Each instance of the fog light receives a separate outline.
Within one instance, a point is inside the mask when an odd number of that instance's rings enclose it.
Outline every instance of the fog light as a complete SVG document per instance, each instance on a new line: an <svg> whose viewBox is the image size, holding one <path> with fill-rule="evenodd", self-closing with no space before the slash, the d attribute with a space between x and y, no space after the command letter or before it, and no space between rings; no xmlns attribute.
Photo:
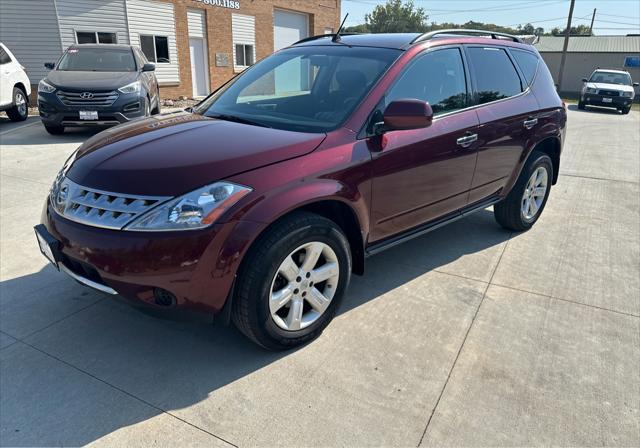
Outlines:
<svg viewBox="0 0 640 448"><path fill-rule="evenodd" d="M164 289L160 288L154 288L154 295L155 303L160 306L167 307L174 306L176 303L176 299L175 295L168 291Z"/></svg>

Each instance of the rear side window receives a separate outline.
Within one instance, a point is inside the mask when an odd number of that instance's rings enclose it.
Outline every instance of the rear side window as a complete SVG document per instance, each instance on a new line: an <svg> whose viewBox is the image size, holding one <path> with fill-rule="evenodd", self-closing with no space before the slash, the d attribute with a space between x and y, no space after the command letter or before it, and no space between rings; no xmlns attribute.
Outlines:
<svg viewBox="0 0 640 448"><path fill-rule="evenodd" d="M12 61L11 60L11 59L6 51L1 47L0 48L0 64L6 64Z"/></svg>
<svg viewBox="0 0 640 448"><path fill-rule="evenodd" d="M489 47L470 47L468 51L472 66L471 70L475 79L479 103L482 104L510 97L518 94L522 92L521 82L518 74L513 64L504 49Z"/></svg>
<svg viewBox="0 0 640 448"><path fill-rule="evenodd" d="M531 85L536 73L539 61L536 55L527 51L519 50L512 49L511 52L516 62L520 68L522 73L525 77L528 84Z"/></svg>
<svg viewBox="0 0 640 448"><path fill-rule="evenodd" d="M464 108L467 104L467 90L465 73L460 50L456 48L449 48L430 52L418 57L416 61L405 71L391 89L385 99L385 106L394 100L403 99L418 99L429 102L435 115L438 115Z"/></svg>

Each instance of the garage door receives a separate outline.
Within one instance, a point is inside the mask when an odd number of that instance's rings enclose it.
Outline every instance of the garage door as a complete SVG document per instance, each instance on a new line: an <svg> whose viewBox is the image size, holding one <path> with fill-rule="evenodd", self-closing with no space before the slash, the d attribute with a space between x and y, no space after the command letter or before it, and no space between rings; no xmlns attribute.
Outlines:
<svg viewBox="0 0 640 448"><path fill-rule="evenodd" d="M274 52L308 36L308 15L304 14L280 10L274 10Z"/></svg>

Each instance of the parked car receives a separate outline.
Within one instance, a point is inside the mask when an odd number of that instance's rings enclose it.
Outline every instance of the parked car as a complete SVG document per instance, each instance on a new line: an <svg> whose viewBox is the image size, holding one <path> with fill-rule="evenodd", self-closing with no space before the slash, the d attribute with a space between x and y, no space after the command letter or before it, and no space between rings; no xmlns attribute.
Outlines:
<svg viewBox="0 0 640 448"><path fill-rule="evenodd" d="M126 45L100 44L81 44L69 46L57 63L44 63L51 71L38 85L38 105L41 118L46 130L52 134L62 134L65 127L108 126L124 123L139 117L147 117L160 112L160 97L158 84L154 71L156 65L149 63L139 48Z"/></svg>
<svg viewBox="0 0 640 448"><path fill-rule="evenodd" d="M637 82L633 83L630 73L626 71L609 69L596 69L589 78L583 78L583 86L581 92L581 96L578 105L578 109L585 109L586 106L595 106L615 108L625 114L629 114L635 95L634 87L640 86Z"/></svg>
<svg viewBox="0 0 640 448"><path fill-rule="evenodd" d="M529 229L539 219L558 174L567 110L556 92L551 75L536 50L512 36L493 34L494 38L436 33L327 36L306 39L257 63L204 100L190 112L177 112L123 125L90 138L68 160L56 178L36 232L42 251L58 268L84 284L154 309L195 312L232 322L257 344L272 349L291 348L317 337L336 314L352 274L363 274L365 258L493 204L497 223L515 232Z"/></svg>
<svg viewBox="0 0 640 448"><path fill-rule="evenodd" d="M28 116L28 110L29 96L31 93L31 87L29 79L24 68L6 46L0 42L0 111L5 111L11 121L24 121Z"/></svg>

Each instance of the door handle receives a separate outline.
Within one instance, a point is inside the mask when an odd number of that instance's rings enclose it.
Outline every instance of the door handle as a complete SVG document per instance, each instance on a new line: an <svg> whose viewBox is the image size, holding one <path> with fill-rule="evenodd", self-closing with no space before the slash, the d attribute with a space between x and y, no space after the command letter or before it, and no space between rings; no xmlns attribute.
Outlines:
<svg viewBox="0 0 640 448"><path fill-rule="evenodd" d="M466 136L461 137L456 140L457 144L458 145L464 148L468 148L473 142L477 141L479 135L475 134L468 133L464 135Z"/></svg>
<svg viewBox="0 0 640 448"><path fill-rule="evenodd" d="M534 127L538 122L538 119L536 118L531 118L524 121L523 124L526 129L530 129Z"/></svg>

